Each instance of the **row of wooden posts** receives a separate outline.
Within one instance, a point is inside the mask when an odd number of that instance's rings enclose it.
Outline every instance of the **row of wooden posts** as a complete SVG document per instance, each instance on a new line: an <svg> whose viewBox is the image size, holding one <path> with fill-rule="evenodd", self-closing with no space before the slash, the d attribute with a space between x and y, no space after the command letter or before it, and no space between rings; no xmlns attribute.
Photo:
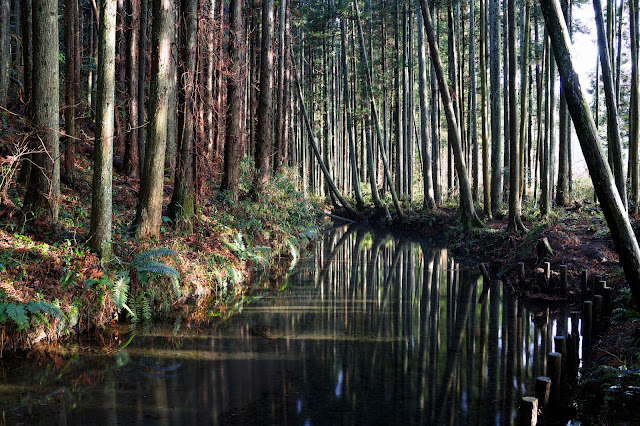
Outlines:
<svg viewBox="0 0 640 426"><path fill-rule="evenodd" d="M580 275L581 280L582 312L576 311L571 311L571 332L566 336L554 336L554 352L547 353L547 366L546 375L536 378L534 394L522 397L519 408L518 416L520 425L537 425L539 413L543 419L549 416L562 407L564 395L569 383L577 378L580 361L580 335L583 339L582 344L583 359L589 359L592 339L610 319L612 288L607 286L605 281L601 275L594 275L592 288L588 288L589 278L588 270L582 270ZM568 284L568 267L560 264L560 293L566 296ZM544 262L543 267L544 277L548 283L551 275L551 266L549 262ZM486 282L490 279L488 269L485 264L480 264L479 268ZM524 262L519 262L518 267L518 278L524 280L525 276ZM582 317L581 331L578 327Z"/></svg>
<svg viewBox="0 0 640 426"><path fill-rule="evenodd" d="M522 396L518 415L520 425L537 425L539 412L543 419L552 416L554 412L562 407L564 395L569 383L577 378L580 361L580 336L582 336L582 355L585 360L590 358L592 338L602 330L604 324L610 320L612 288L607 286L605 281L601 275L594 275L592 288L588 289L589 273L585 269L581 273L581 293L583 301L582 312L576 311L571 311L571 333L566 336L554 336L554 352L547 353L547 375L536 378L534 396ZM560 290L561 294L567 294L567 275L568 269L566 265L560 265ZM545 262L543 269L547 277L550 275L551 269L549 262ZM581 330L579 330L579 322L582 317ZM521 270L524 271L524 264L521 264Z"/></svg>

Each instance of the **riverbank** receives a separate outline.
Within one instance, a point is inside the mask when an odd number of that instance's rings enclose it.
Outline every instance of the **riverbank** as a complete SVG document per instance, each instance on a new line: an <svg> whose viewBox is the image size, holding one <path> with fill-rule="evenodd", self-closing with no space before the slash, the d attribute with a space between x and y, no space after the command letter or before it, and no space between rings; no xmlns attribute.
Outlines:
<svg viewBox="0 0 640 426"><path fill-rule="evenodd" d="M185 325L208 317L225 316L242 304L246 284L267 268L274 274L283 273L298 256L298 251L318 234L317 218L321 203L296 191L289 176L282 174L273 180L258 198L245 197L237 205L222 197L203 197L194 217L194 233L186 237L176 234L169 219L164 216L161 236L155 240L136 240L132 224L135 215L137 182L116 175L114 179L114 256L107 262L101 262L86 246L90 213L87 209L91 194L90 168L82 168L73 184L63 186L60 223L55 229L21 219L19 208L4 211L0 219L0 354L26 350L39 343L49 343L74 334L103 329L119 321L142 322L151 320L176 321ZM17 186L10 193L12 201L19 207L23 189ZM171 185L165 186L165 206L171 195ZM245 174L242 178L243 185L249 185L252 177ZM206 193L217 193L210 187Z"/></svg>
<svg viewBox="0 0 640 426"><path fill-rule="evenodd" d="M582 201L564 209L556 208L548 218L542 221L536 216L523 216L528 233L506 233L507 215L498 215L493 219L486 220L484 229L464 230L455 222L455 209L444 209L429 217L421 218L398 225L401 230L419 231L426 238L437 238L439 232L446 228L445 239L453 252L475 263L487 262L492 279L498 277L516 294L530 300L545 300L566 303L570 309L582 311L581 271L587 270L590 276L601 275L613 292L611 323L603 329L593 341L591 358L581 371L580 381L572 387L573 399L578 406L578 418L586 424L636 424L640 422L640 414L636 408L640 402L640 313L633 307L629 290L604 218L598 205ZM561 291L559 272L561 265L568 265L568 284L566 294ZM549 262L553 273L548 284L540 280L545 262ZM526 280L518 279L519 261L524 263ZM633 218L633 226L638 236L638 218Z"/></svg>

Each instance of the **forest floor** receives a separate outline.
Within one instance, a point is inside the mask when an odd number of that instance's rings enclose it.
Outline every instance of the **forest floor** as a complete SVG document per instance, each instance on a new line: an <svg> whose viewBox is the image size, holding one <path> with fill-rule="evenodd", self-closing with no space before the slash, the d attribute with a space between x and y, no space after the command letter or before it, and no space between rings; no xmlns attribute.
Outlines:
<svg viewBox="0 0 640 426"><path fill-rule="evenodd" d="M587 201L580 201L567 208L556 208L547 219L542 220L536 215L522 215L529 232L525 233L506 232L507 216L499 213L492 219L486 220L484 229L464 230L456 223L455 209L443 209L428 218L418 218L398 226L402 229L421 229L424 236L436 238L443 229L447 229L445 240L454 253L475 263L486 262L493 279L498 278L514 293L530 301L544 300L566 302L571 310L582 311L581 271L587 270L589 274L588 297L593 290L593 278L599 274L613 290L611 321L593 341L593 357L582 371L580 379L573 389L580 420L587 424L640 424L640 411L636 410L640 402L640 312L632 305L630 292L604 217L598 205ZM568 290L565 295L561 291L559 273L560 265L568 265ZM543 262L551 262L552 276L548 283L542 278ZM518 262L525 264L525 280L518 278ZM632 221L636 234L640 234L640 220L636 217ZM545 238L553 252L546 251L542 242Z"/></svg>

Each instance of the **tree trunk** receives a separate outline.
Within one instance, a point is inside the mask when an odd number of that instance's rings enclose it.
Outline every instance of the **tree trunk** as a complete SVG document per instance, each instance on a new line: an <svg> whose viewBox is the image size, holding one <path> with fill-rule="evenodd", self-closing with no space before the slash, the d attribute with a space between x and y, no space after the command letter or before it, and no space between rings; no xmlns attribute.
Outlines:
<svg viewBox="0 0 640 426"><path fill-rule="evenodd" d="M460 210L462 222L465 226L484 226L476 214L463 156L460 133L456 131L452 143L460 189ZM450 128L458 129L453 108L440 58L437 44L435 38L435 34L426 2L426 0L420 0L424 24L428 39L432 61L435 69L441 96L442 97L448 124Z"/></svg>
<svg viewBox="0 0 640 426"><path fill-rule="evenodd" d="M434 200L438 206L442 201L441 163L440 156L440 122L439 99L435 69L431 61L430 75L431 113L432 159L432 173L434 184ZM436 12L436 7L433 2L431 12L435 20Z"/></svg>
<svg viewBox="0 0 640 426"><path fill-rule="evenodd" d="M349 74L346 47L347 49L346 38L346 33L345 24L346 16L340 17L341 47L342 73L343 75L343 100L346 112L346 130L348 138L349 148L349 159L352 182L357 210L364 210L364 203L361 192L358 171L356 155L356 145L353 119L352 112L351 94L349 88Z"/></svg>
<svg viewBox="0 0 640 426"><path fill-rule="evenodd" d="M0 0L0 107L6 107L10 80L9 75L11 55L10 22L10 0Z"/></svg>
<svg viewBox="0 0 640 426"><path fill-rule="evenodd" d="M432 212L435 208L435 204L432 179L431 164L431 141L429 135L428 119L427 96L426 54L424 38L424 27L422 21L422 15L418 12L418 44L419 86L420 118L420 133L422 152L422 161L424 200L424 207L427 212Z"/></svg>
<svg viewBox="0 0 640 426"><path fill-rule="evenodd" d="M520 184L520 142L517 130L517 107L516 76L517 72L516 67L515 29L516 25L515 18L515 0L508 0L508 29L509 85L509 140L510 145L509 168L510 189L509 194L509 217L507 229L514 231L526 231L521 219ZM526 67L523 67L523 73L526 73ZM525 92L523 91L522 95L525 100Z"/></svg>
<svg viewBox="0 0 640 426"><path fill-rule="evenodd" d="M366 97L371 107L370 117L375 121L376 135L379 143L384 168L388 175L388 168L386 156L384 149L383 134L381 128L376 104L372 89L371 71L366 50L358 1L359 0L355 0L355 8L357 20L358 34L361 58L365 75ZM372 196L375 207L379 209L387 210L380 199L377 186L376 177L376 170L374 166L374 150L372 144L371 138L367 138L367 157ZM402 211L399 207L399 204L394 194L394 200L400 216L402 217Z"/></svg>
<svg viewBox="0 0 640 426"><path fill-rule="evenodd" d="M561 85L560 90L559 121L559 153L558 176L556 191L556 204L563 207L567 202L568 178L568 166L569 138L570 134L569 127L569 116L563 92L563 88ZM562 6L565 22L568 22L568 0L562 0Z"/></svg>
<svg viewBox="0 0 640 426"><path fill-rule="evenodd" d="M79 30L76 26L76 20L78 12L78 5L77 0L67 0L65 8L65 70L64 74L65 80L65 107L64 111L65 123L65 148L63 168L63 173L67 182L73 182L75 171L76 141L76 79L76 67L79 65L75 62L77 57L76 52L79 46L76 46L76 34Z"/></svg>
<svg viewBox="0 0 640 426"><path fill-rule="evenodd" d="M500 0L489 0L489 16L490 82L490 93L491 139L491 211L495 213L498 209L502 200L503 159L502 142L501 137L503 133L501 126L501 109L500 104L501 100L500 77L500 30L499 19L500 11Z"/></svg>
<svg viewBox="0 0 640 426"><path fill-rule="evenodd" d="M621 199L626 209L626 180L623 167L622 158L622 146L619 129L618 121L617 104L615 96L615 90L608 46L605 39L604 26L604 19L600 0L593 0L593 4L596 20L596 26L598 34L598 41L599 53L602 70L602 75L605 91L605 99L607 111L607 130L609 150L612 158L614 179Z"/></svg>
<svg viewBox="0 0 640 426"><path fill-rule="evenodd" d="M98 44L98 81L96 105L96 121L92 202L90 234L89 240L91 248L102 258L109 257L112 252L111 240L112 216L113 141L114 137L115 97L116 25L116 0L101 0L100 5L100 24Z"/></svg>
<svg viewBox="0 0 640 426"><path fill-rule="evenodd" d="M32 113L32 120L35 130L31 144L36 153L32 157L33 165L26 190L24 204L27 215L47 222L51 225L57 224L59 209L60 185L59 132L59 77L57 0L33 0L33 64L32 87L33 92L31 109Z"/></svg>
<svg viewBox="0 0 640 426"><path fill-rule="evenodd" d="M148 6L149 0L141 0L140 23L140 42L139 51L143 53L139 60L138 87L138 158L139 162L138 169L141 181L144 170L145 152L146 138L146 125L147 121L145 115L146 107L145 109L146 67L147 35L148 14Z"/></svg>
<svg viewBox="0 0 640 426"><path fill-rule="evenodd" d="M191 235L193 231L193 222L195 193L194 182L194 117L196 73L196 47L198 27L198 4L197 0L181 0L178 26L180 34L180 56L179 67L180 85L178 89L178 132L179 154L176 164L175 182L171 200L168 210L169 216L175 225L177 232L183 235Z"/></svg>
<svg viewBox="0 0 640 426"><path fill-rule="evenodd" d="M565 96L592 180L617 251L635 302L640 301L640 249L621 199L616 188L612 174L603 154L595 125L590 113L588 103L580 85L579 79L574 69L569 51L570 42L567 29L561 14L560 6L557 0L541 0L540 2L555 54L562 82L566 89Z"/></svg>
<svg viewBox="0 0 640 426"><path fill-rule="evenodd" d="M244 81L246 76L245 63L246 52L242 10L242 0L231 0L230 7L230 37L229 46L230 72L227 82L227 99L228 109L226 121L226 134L224 160L224 172L220 188L221 191L228 191L227 197L233 202L237 201L239 192L240 165L245 149L245 132L243 115L244 105Z"/></svg>
<svg viewBox="0 0 640 426"><path fill-rule="evenodd" d="M140 186L140 193L136 219L138 226L137 233L138 237L153 237L159 235L162 219L162 210L165 154L167 135L168 90L171 53L171 27L173 8L173 2L169 0L152 0L153 25L152 30L152 62L149 107L150 114L149 127L149 139L145 147L144 166Z"/></svg>
<svg viewBox="0 0 640 426"><path fill-rule="evenodd" d="M640 131L640 89L638 55L638 47L640 31L638 24L638 5L637 0L629 0L630 19L631 47L631 90L629 120L630 124L629 139L629 171L631 183L631 194L632 210L633 214L638 214L640 201L639 145Z"/></svg>
<svg viewBox="0 0 640 426"><path fill-rule="evenodd" d="M339 201L354 218L358 218L360 217L359 213L355 210L339 191L334 182L328 170L323 163L321 154L316 143L311 123L307 114L301 87L297 73L294 68L294 77L298 99L300 102L301 110L307 131L310 143L317 161L320 166L323 173L331 190ZM291 55L293 57L292 52Z"/></svg>
<svg viewBox="0 0 640 426"><path fill-rule="evenodd" d="M274 23L274 7L273 0L262 0L262 29L260 69L260 89L258 103L258 119L256 133L256 145L255 166L257 170L256 179L256 183L258 187L262 187L267 183L271 170L272 132L272 113L273 107L272 102L273 80L273 45Z"/></svg>
<svg viewBox="0 0 640 426"><path fill-rule="evenodd" d="M525 11L522 31L523 37L521 79L521 86L520 109L521 113L519 134L520 140L520 187L519 192L522 197L526 197L526 184L528 164L525 160L525 152L531 152L526 150L527 130L527 123L529 119L529 113L527 109L530 98L528 93L529 85L529 66L530 44L530 12L531 6L529 1L525 0Z"/></svg>
<svg viewBox="0 0 640 426"><path fill-rule="evenodd" d="M469 67L470 85L469 92L471 108L470 120L470 143L472 151L472 171L473 191L474 202L478 203L479 195L479 156L477 120L477 102L476 63L475 34L476 30L475 21L475 1L469 1Z"/></svg>
<svg viewBox="0 0 640 426"><path fill-rule="evenodd" d="M125 174L130 177L138 177L139 173L138 142L138 132L139 118L138 114L139 104L139 78L144 79L144 76L139 76L139 62L140 58L139 54L140 26L140 0L131 0L127 2L128 10L128 35L127 39L128 43L127 48L128 52L127 59L128 79L129 101L128 127L126 148L124 161L125 169Z"/></svg>
<svg viewBox="0 0 640 426"><path fill-rule="evenodd" d="M489 139L488 128L487 105L487 86L486 63L486 0L480 0L480 70L481 92L481 124L483 174L483 185L484 213L486 217L492 218L491 199L491 195L489 153Z"/></svg>

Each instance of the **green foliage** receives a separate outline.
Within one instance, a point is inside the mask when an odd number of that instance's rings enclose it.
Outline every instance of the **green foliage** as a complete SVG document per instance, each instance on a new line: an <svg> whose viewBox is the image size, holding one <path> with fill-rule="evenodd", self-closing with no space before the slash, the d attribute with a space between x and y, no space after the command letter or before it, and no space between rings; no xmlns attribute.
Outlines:
<svg viewBox="0 0 640 426"><path fill-rule="evenodd" d="M28 329L33 319L39 320L41 322L46 321L46 315L60 319L64 319L64 315L59 307L47 302L35 300L26 303L10 302L5 298L0 303L0 323L4 323L10 319L16 324L18 330Z"/></svg>

